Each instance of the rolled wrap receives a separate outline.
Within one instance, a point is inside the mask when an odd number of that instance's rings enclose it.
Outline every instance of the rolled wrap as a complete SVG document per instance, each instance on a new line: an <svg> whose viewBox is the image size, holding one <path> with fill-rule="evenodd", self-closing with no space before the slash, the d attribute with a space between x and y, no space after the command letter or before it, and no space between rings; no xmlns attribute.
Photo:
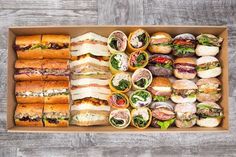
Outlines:
<svg viewBox="0 0 236 157"><path fill-rule="evenodd" d="M124 72L120 72L116 74L112 76L112 77L109 82L109 86L112 91L117 92L125 93L129 91L131 88L132 83L131 82L131 78L129 74L129 73ZM125 88L120 88L125 86L123 85L125 84L128 86ZM117 82L119 84L117 85L116 85ZM115 82L116 82L115 85L114 82Z"/></svg>
<svg viewBox="0 0 236 157"><path fill-rule="evenodd" d="M127 44L127 39L128 41L127 37L124 32L123 32L119 30L115 30L117 31L114 31L109 35L108 40L108 48L112 54L113 53L124 52L126 50Z"/></svg>
<svg viewBox="0 0 236 157"><path fill-rule="evenodd" d="M117 110L113 110L110 114L109 119L110 124L114 127L118 129L123 129L127 127L128 126L129 126L131 119L130 111L127 109L115 109Z"/></svg>
<svg viewBox="0 0 236 157"><path fill-rule="evenodd" d="M124 53L114 53L116 54L112 54L109 60L109 67L112 73L115 74L119 72L120 72L124 71L123 72L128 70L128 56Z"/></svg>
<svg viewBox="0 0 236 157"><path fill-rule="evenodd" d="M138 108L142 107L147 106L151 103L152 99L151 93L147 92L149 91L143 90L138 90L134 91L134 92L130 94L130 103L133 108Z"/></svg>
<svg viewBox="0 0 236 157"><path fill-rule="evenodd" d="M110 96L109 94L108 101L108 102L111 107L119 109L126 108L129 106L129 101L128 97L124 94L119 92L113 92Z"/></svg>
<svg viewBox="0 0 236 157"><path fill-rule="evenodd" d="M135 31L130 33L128 39L128 48L129 52L138 51L138 50L141 51L145 50L148 46L150 41L150 36L146 31L142 29L139 29ZM145 38L144 42L146 42L140 46L136 47L132 46L131 41L133 39L134 35L139 33L140 32L144 32L145 34ZM138 38L137 36L136 38Z"/></svg>
<svg viewBox="0 0 236 157"><path fill-rule="evenodd" d="M148 64L148 60L149 56L147 52L145 51L135 51L130 54L128 64L129 70L134 71L139 68L143 68Z"/></svg>
<svg viewBox="0 0 236 157"><path fill-rule="evenodd" d="M148 69L142 68L137 69L133 74L132 77L132 85L133 85L135 89L145 89L151 84L153 77L152 78L152 74Z"/></svg>
<svg viewBox="0 0 236 157"><path fill-rule="evenodd" d="M140 107L142 108L134 109L131 111L131 124L135 127L139 129L144 129L146 128L151 124L152 114L150 109L146 107ZM147 120L143 122L146 124L141 125L140 124L142 124L142 120L143 118L147 118ZM146 117L141 116L143 115L146 114ZM140 122L139 125L137 122ZM144 114L140 114L140 112L142 113ZM138 119L137 117L138 115Z"/></svg>

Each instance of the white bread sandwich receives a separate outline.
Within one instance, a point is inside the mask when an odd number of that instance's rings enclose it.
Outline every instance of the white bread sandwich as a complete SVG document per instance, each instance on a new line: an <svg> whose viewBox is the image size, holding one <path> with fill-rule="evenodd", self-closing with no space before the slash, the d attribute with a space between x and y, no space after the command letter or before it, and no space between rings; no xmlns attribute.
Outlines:
<svg viewBox="0 0 236 157"><path fill-rule="evenodd" d="M107 38L99 35L92 32L91 32L84 34L75 38L71 39L71 55L74 56L80 56L86 54L92 54L96 56L110 56L110 53L107 46Z"/></svg>
<svg viewBox="0 0 236 157"><path fill-rule="evenodd" d="M111 94L111 92L108 86L109 80L105 80L90 78L80 78L82 79L72 80L71 83L71 90L72 100L76 100L85 98L89 97L96 98L103 100L107 100L109 95Z"/></svg>
<svg viewBox="0 0 236 157"><path fill-rule="evenodd" d="M95 78L104 79L108 79L111 77L111 73L109 69L109 63L107 59L106 61L106 57L99 57L88 54L87 54L79 57L78 60L72 61L70 64L70 66L72 74L72 79L85 78Z"/></svg>
<svg viewBox="0 0 236 157"><path fill-rule="evenodd" d="M109 119L110 107L106 101L93 98L87 98L85 99L79 100L74 102L74 103L71 107L71 124L81 126L104 125L108 125L109 124L108 119Z"/></svg>

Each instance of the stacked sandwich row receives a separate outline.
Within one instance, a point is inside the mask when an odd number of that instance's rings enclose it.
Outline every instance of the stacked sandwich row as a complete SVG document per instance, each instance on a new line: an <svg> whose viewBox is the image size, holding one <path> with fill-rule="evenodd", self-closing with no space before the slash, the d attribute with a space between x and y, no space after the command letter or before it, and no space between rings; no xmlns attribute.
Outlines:
<svg viewBox="0 0 236 157"><path fill-rule="evenodd" d="M69 93L69 80L70 72L69 68L70 50L70 36L64 35L34 35L30 36L17 36L14 47L18 57L15 63L15 70L14 77L16 81L15 90L17 105L15 113L15 122L17 126L44 126L55 126L68 126L69 122L69 104L70 100Z"/></svg>
<svg viewBox="0 0 236 157"><path fill-rule="evenodd" d="M108 105L107 98L110 92L108 85L111 74L109 68L109 63L108 61L110 54L107 47L107 38L101 36L94 33L87 33L80 36L76 37L71 40L71 55L78 58L70 63L72 75L71 84L71 92L73 103L71 107L71 124L80 126L103 125L108 125L108 118L110 111L110 106Z"/></svg>
<svg viewBox="0 0 236 157"><path fill-rule="evenodd" d="M109 84L110 88L113 92L108 99L109 104L116 109L111 112L109 121L111 125L117 128L124 128L128 126L130 122L134 126L141 129L147 128L150 124L154 127L159 127L165 129L174 124L178 127L182 128L195 126L196 122L199 126L210 127L215 127L219 125L223 117L223 110L217 103L221 97L221 83L217 78L221 73L221 68L220 61L214 56L219 53L220 47L223 39L210 34L201 34L196 38L191 34L187 33L178 35L173 39L169 34L162 32L155 33L150 37L148 33L143 29L139 29L129 34L129 38L121 31L113 31L108 38L108 47L112 54L109 61L109 65L110 69L113 74ZM133 108L131 112L127 109L129 105ZM199 103L196 105L195 103L197 99ZM196 55L201 57L197 59ZM198 81L197 75L200 79ZM173 55L168 55L170 53Z"/></svg>

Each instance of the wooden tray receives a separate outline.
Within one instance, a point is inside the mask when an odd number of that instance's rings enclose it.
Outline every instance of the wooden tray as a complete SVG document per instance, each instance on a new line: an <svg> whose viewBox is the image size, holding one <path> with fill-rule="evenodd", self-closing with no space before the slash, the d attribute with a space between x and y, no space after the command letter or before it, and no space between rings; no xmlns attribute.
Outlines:
<svg viewBox="0 0 236 157"><path fill-rule="evenodd" d="M8 62L7 103L7 128L8 132L68 132L101 132L118 133L125 132L129 133L160 132L220 132L229 130L228 99L228 91L229 87L228 80L228 31L226 26L192 26L158 25L134 26L119 26L113 25L111 26L83 25L81 26L38 26L16 27L10 27L8 31ZM72 38L83 34L91 31L106 37L114 30L120 30L124 31L127 35L138 28L143 28L150 34L160 31L168 32L173 37L178 34L183 33L191 33L196 36L202 33L208 33L221 36L224 40L221 50L217 57L220 61L223 68L221 76L219 78L222 83L222 98L219 104L223 107L224 113L224 118L220 126L215 128L211 128L195 127L182 129L174 127L172 127L167 130L161 130L157 128L148 128L143 130L139 130L133 127L129 127L125 129L117 129L110 126L97 126L85 127L71 126L62 128L62 127L49 128L47 127L19 127L15 126L14 121L14 113L16 105L15 94L14 95L15 82L13 77L14 73L14 63L16 59L16 54L12 47L15 40L15 36L20 35L47 34L69 34Z"/></svg>

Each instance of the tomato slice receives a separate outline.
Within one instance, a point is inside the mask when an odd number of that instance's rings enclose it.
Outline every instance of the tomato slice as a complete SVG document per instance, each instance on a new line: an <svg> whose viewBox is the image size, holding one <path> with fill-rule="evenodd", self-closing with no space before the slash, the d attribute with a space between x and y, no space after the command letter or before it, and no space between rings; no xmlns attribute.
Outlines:
<svg viewBox="0 0 236 157"><path fill-rule="evenodd" d="M118 105L121 106L125 104L125 100L123 99L118 99L117 102Z"/></svg>
<svg viewBox="0 0 236 157"><path fill-rule="evenodd" d="M156 57L158 58L154 58L153 60L159 63L165 63L168 59L161 57Z"/></svg>

